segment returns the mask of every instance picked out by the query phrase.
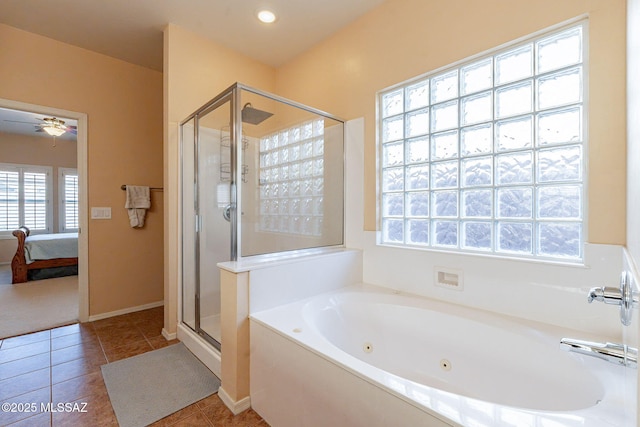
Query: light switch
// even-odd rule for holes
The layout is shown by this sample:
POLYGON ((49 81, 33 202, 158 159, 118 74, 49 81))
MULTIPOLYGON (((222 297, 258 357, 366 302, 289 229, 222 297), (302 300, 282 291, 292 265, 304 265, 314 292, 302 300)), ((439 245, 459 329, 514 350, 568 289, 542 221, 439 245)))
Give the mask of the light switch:
POLYGON ((91 210, 91 219, 111 219, 111 208, 109 207, 92 207, 91 210))

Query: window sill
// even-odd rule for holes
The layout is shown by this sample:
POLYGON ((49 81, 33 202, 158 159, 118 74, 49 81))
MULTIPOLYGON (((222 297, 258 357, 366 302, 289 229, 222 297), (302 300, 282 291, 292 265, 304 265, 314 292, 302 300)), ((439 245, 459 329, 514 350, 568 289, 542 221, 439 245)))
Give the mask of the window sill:
POLYGON ((513 261, 530 263, 535 264, 563 266, 564 267, 587 268, 584 258, 573 260, 558 260, 543 258, 531 258, 522 256, 507 254, 485 253, 460 250, 448 250, 445 248, 437 248, 402 245, 396 245, 388 243, 382 243, 378 242, 376 245, 381 247, 408 250, 450 255, 459 256, 467 256, 484 258, 505 261, 513 261))

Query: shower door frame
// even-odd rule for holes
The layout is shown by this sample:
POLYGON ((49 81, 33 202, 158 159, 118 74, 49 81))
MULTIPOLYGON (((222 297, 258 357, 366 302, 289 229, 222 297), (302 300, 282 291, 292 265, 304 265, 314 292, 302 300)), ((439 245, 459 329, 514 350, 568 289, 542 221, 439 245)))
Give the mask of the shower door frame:
MULTIPOLYGON (((231 161, 232 169, 231 174, 233 184, 231 188, 232 212, 232 222, 235 221, 235 233, 231 235, 232 247, 232 261, 237 261, 246 258, 265 255, 252 255, 243 257, 241 247, 241 209, 236 209, 237 200, 242 200, 242 156, 237 153, 235 148, 237 145, 235 136, 242 136, 242 103, 240 99, 240 91, 246 91, 289 106, 296 108, 342 123, 343 127, 343 150, 342 157, 343 179, 343 194, 346 194, 346 120, 321 110, 296 102, 289 99, 236 82, 220 94, 231 92, 235 102, 232 113, 232 119, 235 126, 232 126, 232 156, 231 161), (234 199, 234 193, 237 198, 234 199)), ((287 250, 286 252, 292 254, 311 251, 329 247, 344 247, 346 238, 346 203, 342 210, 342 244, 329 245, 318 248, 310 248, 287 250)), ((213 99, 210 103, 219 98, 220 96, 213 99)))
MULTIPOLYGON (((199 167, 200 145, 199 118, 230 102, 230 121, 234 124, 236 116, 236 91, 233 87, 231 91, 226 90, 194 112, 179 124, 180 128, 192 120, 194 125, 194 156, 193 160, 194 174, 193 186, 195 219, 195 229, 193 245, 195 246, 195 284, 194 304, 195 328, 192 328, 184 322, 184 298, 181 298, 181 317, 180 321, 219 351, 221 351, 221 343, 206 332, 201 327, 201 315, 200 298, 201 294, 200 271, 200 233, 202 229, 200 212, 199 181, 199 167)), ((236 183, 235 170, 235 136, 238 134, 234 126, 230 126, 230 160, 231 166, 230 183, 230 202, 232 214, 230 218, 230 232, 231 238, 230 257, 229 261, 235 260, 237 256, 236 247, 236 230, 237 222, 235 212, 236 202, 234 198, 236 183)), ((181 165, 184 165, 184 150, 182 132, 179 132, 180 142, 180 153, 181 165)), ((181 259, 181 295, 183 295, 184 283, 184 259, 181 259)), ((184 188, 184 174, 180 173, 181 188, 184 188)), ((185 205, 184 195, 181 190, 181 207, 185 205)), ((185 244, 184 238, 181 245, 185 244)), ((185 250, 181 250, 182 255, 185 250)))
MULTIPOLYGON (((242 201, 242 154, 238 142, 242 135, 242 104, 240 98, 241 91, 245 91, 339 122, 343 124, 343 145, 346 140, 346 121, 340 118, 321 110, 236 82, 206 103, 179 123, 180 129, 191 120, 194 120, 194 133, 195 153, 198 154, 199 138, 199 117, 212 111, 226 102, 230 102, 231 115, 230 119, 233 126, 230 126, 230 214, 230 261, 237 261, 243 258, 241 248, 241 209, 237 209, 238 201, 242 201)), ((221 352, 221 344, 200 328, 200 257, 199 248, 201 227, 199 215, 196 220, 195 242, 196 247, 195 294, 196 304, 195 317, 196 333, 221 352)), ((194 329, 184 322, 184 301, 182 297, 184 286, 183 277, 184 268, 183 249, 180 253, 181 279, 180 305, 181 315, 180 322, 193 331, 194 329)), ((346 203, 342 212, 342 243, 337 245, 329 245, 323 247, 344 247, 346 236, 346 203)), ((343 190, 346 195, 346 147, 343 147, 342 165, 343 169, 343 190)), ((194 162, 194 195, 197 201, 198 179, 198 165, 194 162)), ((181 215, 184 204, 184 196, 182 190, 184 186, 184 174, 180 172, 181 193, 180 197, 181 215)), ((179 132, 180 144, 180 162, 182 167, 184 163, 183 141, 182 132, 179 132)), ((313 250, 322 248, 307 248, 298 250, 286 251, 292 253, 313 250)), ((195 210, 199 213, 199 206, 195 205, 195 210)))

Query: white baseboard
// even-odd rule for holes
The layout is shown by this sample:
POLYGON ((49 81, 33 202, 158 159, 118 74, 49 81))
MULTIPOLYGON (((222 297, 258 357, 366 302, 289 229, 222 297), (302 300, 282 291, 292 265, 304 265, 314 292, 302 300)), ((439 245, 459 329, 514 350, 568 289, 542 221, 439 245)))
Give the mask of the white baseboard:
POLYGON ((164 305, 164 300, 151 303, 133 307, 123 309, 105 313, 89 316, 88 320, 89 322, 99 320, 130 313, 144 310, 159 307, 164 305))
POLYGON ((234 415, 236 415, 250 408, 251 406, 250 395, 236 402, 231 398, 221 386, 218 390, 218 394, 223 403, 231 410, 234 415))
POLYGON ((162 336, 168 341, 169 341, 173 340, 177 338, 177 332, 171 333, 169 333, 164 327, 161 332, 162 336))

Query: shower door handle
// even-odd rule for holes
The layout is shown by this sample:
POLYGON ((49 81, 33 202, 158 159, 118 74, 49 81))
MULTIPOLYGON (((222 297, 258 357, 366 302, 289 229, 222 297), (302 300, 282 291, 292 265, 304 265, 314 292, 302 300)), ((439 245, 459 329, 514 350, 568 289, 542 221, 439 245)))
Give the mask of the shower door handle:
MULTIPOLYGON (((230 204, 223 209, 223 213, 222 214, 224 219, 230 222, 231 217, 231 213, 232 205, 230 204)), ((242 212, 241 215, 244 215, 244 212, 242 212)))
POLYGON ((231 216, 231 208, 232 208, 231 204, 228 204, 223 210, 223 214, 222 212, 223 217, 226 221, 230 222, 231 216))

